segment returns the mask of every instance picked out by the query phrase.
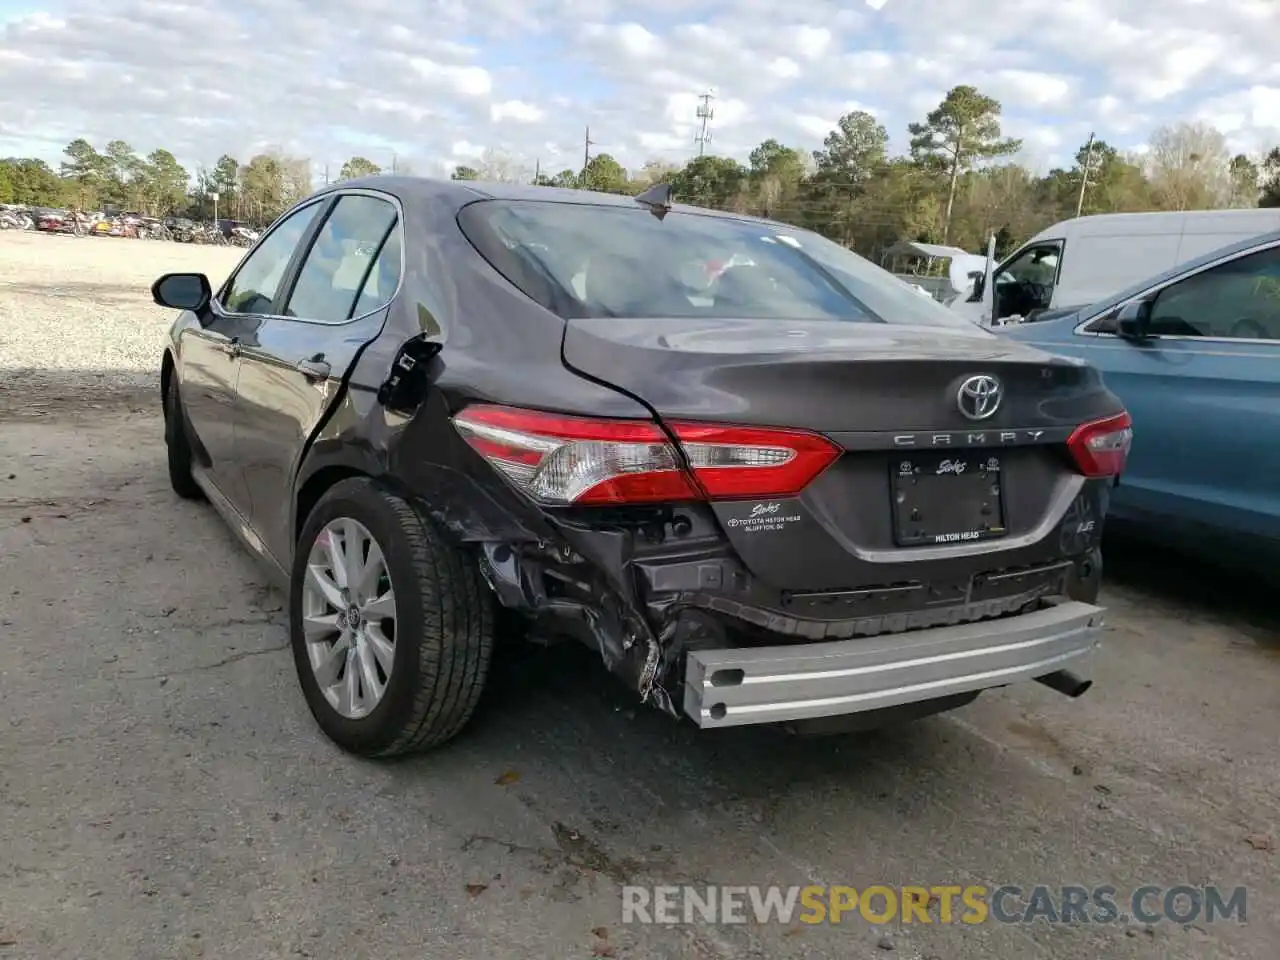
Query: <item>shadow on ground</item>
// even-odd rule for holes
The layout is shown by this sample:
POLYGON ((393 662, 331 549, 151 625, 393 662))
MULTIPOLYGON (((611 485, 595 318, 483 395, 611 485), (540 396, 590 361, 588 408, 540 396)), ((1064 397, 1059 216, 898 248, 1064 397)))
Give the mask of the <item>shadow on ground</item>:
POLYGON ((1271 564, 1221 556, 1193 554, 1185 549, 1154 541, 1148 532, 1124 528, 1108 531, 1104 543, 1105 584, 1125 588, 1151 597, 1198 617, 1219 619, 1240 626, 1261 643, 1280 651, 1280 609, 1273 600, 1280 585, 1280 576, 1271 564))

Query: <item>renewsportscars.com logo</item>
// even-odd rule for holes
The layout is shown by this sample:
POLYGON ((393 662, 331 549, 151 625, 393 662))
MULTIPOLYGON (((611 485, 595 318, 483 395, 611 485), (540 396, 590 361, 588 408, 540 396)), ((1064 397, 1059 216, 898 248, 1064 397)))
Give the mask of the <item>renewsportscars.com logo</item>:
POLYGON ((622 923, 664 924, 710 924, 837 924, 857 919, 870 924, 1024 924, 1039 921, 1051 924, 1174 923, 1181 925, 1227 921, 1247 923, 1247 887, 1143 885, 1124 895, 1115 886, 1037 885, 1033 887, 961 885, 901 886, 874 885, 859 889, 851 886, 686 886, 623 886, 622 923))

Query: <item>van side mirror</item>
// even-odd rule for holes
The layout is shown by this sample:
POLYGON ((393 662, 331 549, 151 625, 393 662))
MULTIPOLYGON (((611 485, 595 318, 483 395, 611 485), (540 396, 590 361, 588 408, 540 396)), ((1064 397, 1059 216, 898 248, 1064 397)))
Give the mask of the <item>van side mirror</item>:
POLYGON ((170 273, 161 276, 151 286, 152 298, 156 304, 168 308, 198 312, 208 304, 211 297, 211 286, 207 276, 202 273, 170 273))
POLYGON ((1119 336, 1128 340, 1141 341, 1149 338, 1150 321, 1152 309, 1152 302, 1146 299, 1131 301, 1123 306, 1117 315, 1116 326, 1116 331, 1119 336))

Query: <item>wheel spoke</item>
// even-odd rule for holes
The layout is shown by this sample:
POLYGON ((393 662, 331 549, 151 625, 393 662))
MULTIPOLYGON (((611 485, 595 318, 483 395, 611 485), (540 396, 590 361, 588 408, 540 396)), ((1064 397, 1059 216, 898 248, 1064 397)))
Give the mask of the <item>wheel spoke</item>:
POLYGON ((346 716, 358 716, 363 712, 359 684, 359 669, 356 662, 357 656, 354 647, 348 650, 347 657, 345 679, 343 686, 343 694, 346 704, 346 716))
POLYGON ((345 544, 340 543, 335 531, 330 529, 323 535, 325 539, 324 544, 326 549, 334 583, 341 590, 348 589, 347 572, 347 567, 345 555, 345 544))
POLYGON ((381 549, 375 540, 369 539, 368 544, 368 554, 364 561, 359 575, 353 582, 353 589, 359 602, 376 596, 380 580, 385 571, 385 561, 381 549))
POLYGON ((309 642, 314 642, 326 639, 341 633, 337 621, 339 615, 335 612, 327 614, 303 616, 303 627, 304 635, 309 642))
POLYGON ((364 568, 364 547, 366 540, 357 524, 350 520, 344 520, 342 527, 342 534, 344 569, 341 585, 354 592, 358 590, 364 568))
POLYGON ((374 654, 368 643, 358 643, 356 648, 361 677, 361 684, 370 708, 380 701, 383 691, 384 685, 379 676, 374 654))
POLYGON ((394 591, 388 590, 387 592, 370 600, 361 607, 361 614, 370 620, 394 619, 396 614, 394 591))
POLYGON ((307 581, 321 596, 325 603, 337 611, 345 608, 344 600, 342 596, 340 584, 335 582, 325 571, 321 564, 309 564, 306 576, 307 581))
POLYGON ((312 660, 314 673, 318 684, 322 689, 334 686, 338 681, 343 665, 348 659, 349 644, 344 634, 332 646, 325 648, 319 645, 318 655, 313 655, 312 660))
POLYGON ((365 637, 368 646, 380 667, 384 676, 389 678, 393 667, 395 651, 393 643, 388 639, 379 626, 370 623, 365 629, 365 637))

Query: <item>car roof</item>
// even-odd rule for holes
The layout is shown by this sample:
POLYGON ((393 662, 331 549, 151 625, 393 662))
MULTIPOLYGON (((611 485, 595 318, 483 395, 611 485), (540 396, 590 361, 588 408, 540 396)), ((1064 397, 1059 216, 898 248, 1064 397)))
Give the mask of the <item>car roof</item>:
MULTIPOLYGON (((416 199, 446 199, 454 201, 459 208, 477 200, 504 200, 601 205, 637 209, 634 196, 520 183, 459 180, 398 175, 378 175, 339 181, 324 188, 315 195, 351 188, 366 188, 384 191, 405 200, 416 199)), ((690 205, 674 203, 671 210, 731 219, 765 223, 789 229, 803 229, 757 217, 690 205)))
POLYGON ((1273 231, 1234 242, 1178 264, 1158 274, 1148 277, 1105 299, 1083 308, 1091 314, 1104 312, 1133 298, 1147 289, 1209 264, 1255 248, 1280 241, 1280 231, 1273 231))

